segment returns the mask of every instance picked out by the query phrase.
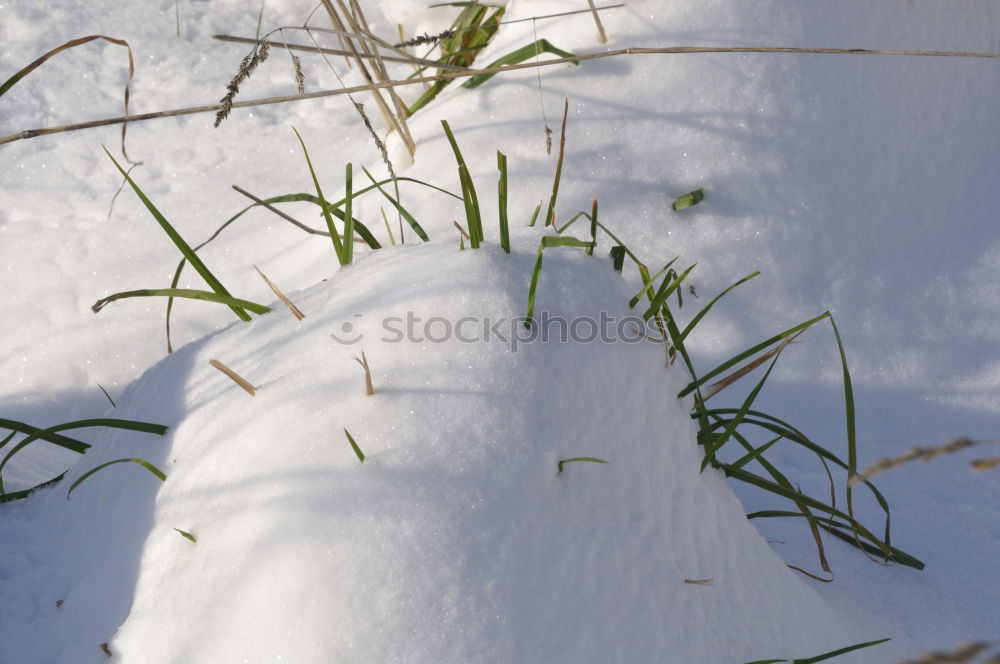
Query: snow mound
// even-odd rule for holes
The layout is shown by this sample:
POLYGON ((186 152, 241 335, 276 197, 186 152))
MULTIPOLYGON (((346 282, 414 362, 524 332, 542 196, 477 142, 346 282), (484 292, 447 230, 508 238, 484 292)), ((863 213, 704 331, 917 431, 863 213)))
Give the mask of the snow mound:
MULTIPOLYGON (((141 455, 168 473, 164 484, 136 465, 119 463, 86 481, 66 503, 62 487, 32 497, 51 504, 50 565, 37 561, 31 574, 59 573, 61 608, 48 596, 16 604, 35 608, 17 619, 38 630, 37 649, 23 661, 107 662, 96 646, 106 641, 116 661, 146 664, 216 662, 734 662, 766 657, 806 656, 880 635, 858 630, 834 612, 767 547, 718 473, 698 473, 700 456, 687 412, 674 396, 685 383, 681 367, 666 368, 662 347, 652 342, 512 341, 508 335, 523 314, 538 232, 516 232, 512 256, 494 246, 460 252, 454 243, 399 247, 374 252, 306 291, 288 294, 307 316, 300 323, 282 306, 249 324, 236 324, 184 347, 148 370, 125 394, 113 416, 168 424, 166 438, 116 431, 104 432, 69 481, 103 460, 141 455), (258 387, 254 398, 208 364, 217 358, 258 387), (363 350, 371 365, 376 395, 365 396, 362 370, 351 358, 363 350), (60 537, 76 542, 74 558, 57 561, 60 537), (597 457, 610 463, 569 463, 558 473, 560 459, 597 457), (360 464, 343 431, 348 429, 367 457, 360 464), (410 314, 414 338, 397 340, 410 314), (481 338, 485 319, 495 330, 488 341, 481 338), (685 580, 712 579, 711 585, 685 584, 685 580), (194 544, 174 529, 197 536, 194 544)), ((537 301, 550 317, 627 317, 629 291, 607 261, 570 249, 547 250, 537 301)))

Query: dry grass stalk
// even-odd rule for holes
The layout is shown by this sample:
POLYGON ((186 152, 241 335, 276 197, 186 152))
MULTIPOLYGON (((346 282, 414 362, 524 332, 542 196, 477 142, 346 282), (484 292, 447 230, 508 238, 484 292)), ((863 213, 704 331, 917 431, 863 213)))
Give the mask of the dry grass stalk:
MULTIPOLYGON (((410 64, 416 67, 425 66, 454 71, 468 71, 467 67, 446 64, 413 56, 400 50, 401 55, 397 56, 383 55, 378 55, 383 61, 410 64)), ((290 50, 330 55, 351 56, 349 51, 299 44, 289 43, 266 38, 261 40, 273 48, 285 48, 290 50)), ((221 34, 215 34, 212 38, 219 41, 238 43, 256 44, 258 39, 221 34)), ((367 54, 358 54, 363 58, 374 60, 375 56, 367 54)), ((339 31, 328 31, 338 36, 343 37, 339 31)), ((318 32, 328 32, 317 28, 309 28, 318 32)))
POLYGON ((976 445, 976 441, 966 438, 958 438, 940 446, 927 448, 914 447, 907 453, 894 457, 881 459, 871 466, 849 478, 847 487, 852 487, 871 478, 881 474, 891 469, 905 464, 915 460, 929 461, 939 456, 954 453, 972 446, 976 445))
POLYGON ((684 584, 691 585, 710 586, 714 584, 714 579, 710 578, 702 579, 690 579, 684 578, 684 584))
MULTIPOLYGON (((898 664, 962 664, 972 662, 977 656, 985 651, 989 648, 989 644, 981 642, 973 642, 961 645, 951 652, 935 652, 927 653, 916 659, 912 660, 908 660, 898 664)), ((997 654, 985 664, 997 661, 997 654)))
POLYGON ((469 240, 471 243, 471 239, 469 235, 466 231, 457 221, 453 221, 453 224, 460 233, 465 240, 469 240))
POLYGON ((607 43, 608 40, 597 9, 593 0, 588 0, 591 11, 597 27, 601 43, 607 43))
POLYGON ((986 458, 976 459, 970 462, 970 467, 976 472, 983 472, 1000 466, 1000 457, 988 457, 986 458))
POLYGON ((752 361, 743 367, 716 382, 709 386, 702 398, 703 402, 717 394, 778 354, 787 346, 795 341, 802 331, 785 340, 775 348, 752 361))
POLYGON ((253 397, 256 393, 256 388, 230 368, 223 363, 214 359, 210 359, 209 364, 224 374, 232 380, 253 397))
POLYGON ((104 642, 99 645, 102 652, 109 658, 113 656, 108 643, 104 642))
MULTIPOLYGON (((552 66, 620 56, 650 54, 745 53, 910 56, 972 58, 1000 58, 1000 53, 942 51, 811 48, 771 47, 707 47, 686 46, 657 48, 634 47, 519 64, 443 73, 420 77, 318 91, 301 95, 276 96, 241 102, 233 102, 230 108, 243 108, 344 95, 360 92, 392 88, 487 74, 495 74, 537 67, 552 66)), ((124 123, 209 112, 217 112, 223 108, 220 103, 97 120, 45 128, 25 130, 15 134, 0 138, 0 145, 16 141, 52 134, 124 123)))
POLYGON ((305 316, 282 292, 275 283, 271 280, 260 270, 258 266, 254 265, 255 269, 265 282, 275 294, 286 306, 297 319, 301 321, 305 316))
POLYGON ((431 45, 437 45, 440 41, 453 37, 456 33, 451 30, 445 30, 435 35, 426 34, 417 36, 408 40, 399 42, 393 45, 397 48, 413 47, 430 44, 431 45))
MULTIPOLYGON (((322 4, 329 17, 334 29, 343 33, 345 46, 350 52, 362 75, 371 87, 371 92, 387 126, 398 131, 404 140, 412 158, 415 150, 415 145, 410 137, 409 131, 402 128, 401 122, 405 124, 405 117, 399 119, 393 114, 381 93, 381 90, 365 63, 361 53, 367 53, 365 40, 358 38, 360 48, 354 44, 354 40, 350 35, 359 32, 356 25, 345 23, 331 0, 322 0, 322 4)), ((342 12, 348 17, 348 21, 353 21, 351 14, 346 8, 341 0, 337 0, 342 12)), ((376 73, 381 76, 382 70, 376 67, 376 73)), ((383 84, 389 82, 387 78, 377 83, 383 84)))
POLYGON ((365 391, 367 396, 373 396, 375 392, 373 385, 370 368, 364 352, 362 350, 361 357, 354 356, 353 359, 364 369, 365 383, 365 391))
MULTIPOLYGON (((353 19, 352 28, 367 38, 367 40, 360 40, 362 51, 374 57, 374 72, 381 83, 391 80, 385 65, 383 56, 377 47, 379 43, 383 43, 374 36, 357 0, 350 0, 353 13, 353 19)), ((399 132, 412 159, 415 152, 415 143, 407 125, 408 110, 394 89, 390 88, 387 91, 395 109, 396 128, 399 132)))

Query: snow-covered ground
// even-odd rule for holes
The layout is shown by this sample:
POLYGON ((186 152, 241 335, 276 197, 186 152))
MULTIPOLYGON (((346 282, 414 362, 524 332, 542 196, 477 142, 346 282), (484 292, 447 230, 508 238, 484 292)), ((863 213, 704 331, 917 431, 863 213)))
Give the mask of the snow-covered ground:
MULTIPOLYGON (((636 55, 541 69, 541 100, 535 71, 508 73, 473 91, 454 85, 409 121, 419 149, 412 165, 393 135, 387 142, 398 172, 458 191, 456 168, 439 120, 449 119, 479 187, 489 248, 460 254, 453 220, 465 218, 454 200, 404 184, 403 197, 435 242, 360 256, 355 266, 339 272, 328 240, 304 234, 265 211, 249 212, 199 254, 235 295, 264 303, 275 298, 253 269, 255 263, 305 310, 299 324, 281 307, 252 325, 233 323, 226 307, 182 300, 173 313, 175 347, 192 341, 164 362, 163 300, 126 300, 93 315, 90 304, 113 291, 167 286, 180 256, 127 188, 107 214, 120 177, 99 146, 118 146, 116 126, 1 145, 0 192, 0 416, 42 426, 107 414, 170 425, 166 438, 102 431, 70 480, 103 460, 140 454, 170 476, 164 485, 136 465, 111 466, 64 500, 62 486, 0 509, 0 662, 98 662, 103 641, 120 661, 730 661, 814 655, 838 646, 889 636, 894 641, 837 661, 889 662, 967 641, 999 639, 1000 474, 971 474, 966 455, 896 469, 877 481, 893 507, 893 543, 926 562, 926 570, 880 566, 833 539, 826 546, 836 581, 819 585, 781 564, 817 569, 810 536, 800 522, 744 521, 743 512, 787 505, 697 470, 698 449, 683 407, 671 397, 684 382, 681 366, 662 368, 662 351, 647 344, 530 345, 384 343, 373 326, 360 346, 341 346, 328 337, 346 320, 369 326, 407 309, 449 318, 522 315, 538 231, 517 230, 510 258, 496 249, 495 150, 509 155, 512 224, 520 228, 548 193, 556 158, 545 151, 545 120, 557 132, 564 96, 571 107, 558 218, 600 201, 602 220, 652 266, 680 254, 703 300, 756 268, 764 274, 724 299, 691 340, 704 368, 829 308, 843 333, 857 398, 861 464, 963 435, 994 442, 1000 429, 1000 134, 996 126, 1000 68, 995 60, 813 55, 636 55), (252 399, 206 364, 220 358, 261 387, 252 399), (353 354, 364 349, 372 364, 378 394, 364 398, 353 354), (669 210, 673 197, 704 186, 706 202, 679 214, 669 210), (558 458, 595 455, 611 464, 573 464, 556 476, 558 458), (346 427, 370 457, 360 466, 341 432, 346 427), (713 586, 684 585, 683 578, 714 578, 713 586), (119 402, 111 412, 98 383, 119 402), (193 545, 172 528, 196 533, 193 545)), ((1000 6, 991 0, 940 3, 906 0, 626 1, 626 7, 602 13, 610 43, 601 45, 589 15, 504 24, 481 64, 541 36, 574 53, 632 46, 749 45, 1000 51, 1000 6)), ((386 174, 376 150, 347 99, 334 97, 234 112, 218 130, 210 113, 129 125, 128 148, 138 183, 186 238, 199 243, 247 203, 230 185, 264 196, 312 190, 293 126, 304 136, 329 197, 339 196, 346 161, 386 174)), ((0 80, 67 39, 98 33, 128 40, 136 55, 132 113, 206 104, 221 97, 246 48, 209 39, 215 33, 253 35, 259 4, 228 0, 179 2, 180 38, 172 0, 138 3, 0 0, 0 80)), ((128 61, 123 48, 98 42, 57 55, 0 98, 0 134, 119 114, 128 61)), ((758 403, 841 454, 845 449, 839 356, 828 328, 815 329, 786 351, 758 403)), ((538 307, 570 315, 622 310, 639 282, 614 276, 606 262, 556 248, 546 255, 538 307)), ((439 32, 455 10, 387 0, 364 5, 376 32, 439 32)), ((37 444, 3 470, 5 489, 30 487, 76 462, 37 444)), ((296 91, 288 55, 277 51, 240 90, 244 99, 296 91)), ((823 470, 777 449, 774 456, 807 491, 824 492, 823 470)), ((292 0, 267 0, 264 26, 299 25, 312 7, 292 0)), ((506 21, 587 6, 578 0, 512 1, 506 21)), ((339 86, 322 60, 303 55, 308 91, 339 86)), ((384 241, 377 195, 355 201, 355 213, 384 241)), ((301 219, 322 226, 313 206, 289 207, 301 219)), ((189 267, 180 285, 204 287, 189 267)))

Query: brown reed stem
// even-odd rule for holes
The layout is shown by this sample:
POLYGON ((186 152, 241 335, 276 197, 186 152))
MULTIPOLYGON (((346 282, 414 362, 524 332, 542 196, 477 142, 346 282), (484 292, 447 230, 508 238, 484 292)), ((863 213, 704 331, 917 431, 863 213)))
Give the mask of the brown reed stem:
MULTIPOLYGON (((312 92, 301 95, 278 96, 232 103, 232 108, 241 108, 344 95, 360 92, 497 73, 628 55, 663 54, 745 53, 859 55, 973 58, 1000 59, 1000 53, 985 52, 816 48, 782 47, 714 47, 685 46, 656 48, 637 47, 531 62, 480 69, 474 69, 385 82, 312 92)), ((111 118, 46 128, 26 130, 0 139, 0 145, 28 138, 96 127, 168 117, 218 111, 223 107, 219 104, 208 105, 111 118)))

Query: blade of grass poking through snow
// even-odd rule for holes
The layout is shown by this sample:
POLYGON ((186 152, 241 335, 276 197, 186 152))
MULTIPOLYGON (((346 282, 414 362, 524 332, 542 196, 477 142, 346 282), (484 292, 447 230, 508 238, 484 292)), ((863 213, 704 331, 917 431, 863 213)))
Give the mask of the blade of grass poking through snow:
POLYGON ((111 295, 101 299, 94 303, 91 308, 96 314, 109 303, 117 300, 135 297, 154 297, 158 296, 191 299, 227 304, 231 308, 250 311, 257 314, 262 315, 271 311, 269 307, 230 296, 208 291, 188 289, 164 288, 166 289, 143 289, 123 292, 111 295))
POLYGON ((339 263, 344 266, 344 255, 342 243, 331 216, 330 207, 324 196, 305 144, 301 136, 293 126, 293 131, 297 137, 303 150, 309 171, 320 202, 320 205, 339 263))
POLYGON ((468 230, 472 247, 478 249, 483 239, 482 223, 478 200, 474 184, 463 156, 452 131, 447 121, 442 119, 442 124, 448 140, 453 150, 458 166, 459 177, 465 206, 468 230))
POLYGON ((718 465, 716 458, 716 452, 722 448, 742 421, 765 383, 780 356, 780 350, 775 355, 764 375, 747 397, 737 413, 727 425, 724 431, 710 442, 706 440, 704 456, 701 466, 701 472, 710 464, 714 467, 718 465))
POLYGON ((498 200, 500 235, 500 242, 501 246, 506 253, 510 254, 509 224, 508 215, 508 182, 507 159, 506 155, 497 150, 497 160, 499 173, 498 188, 498 200))
POLYGON ((196 536, 189 532, 182 530, 178 528, 172 528, 182 536, 187 539, 193 543, 197 543, 197 539, 196 536))
MULTIPOLYGON (((109 394, 105 388, 99 384, 97 385, 110 403, 112 408, 116 408, 116 404, 109 394)), ((2 447, 2 444, 0 444, 0 447, 2 447)))
POLYGON ((561 128, 559 151, 553 183, 552 190, 543 226, 548 226, 555 223, 555 209, 558 193, 565 152, 566 130, 568 114, 568 96, 564 100, 564 111, 561 128))
POLYGON ((601 464, 609 464, 609 462, 605 460, 593 457, 574 457, 561 460, 558 463, 558 474, 562 473, 565 465, 570 463, 583 462, 601 464))
POLYGON ((349 161, 345 169, 345 192, 344 215, 343 220, 344 224, 343 249, 345 255, 344 264, 351 264, 353 260, 354 228, 354 220, 352 215, 353 207, 353 182, 352 165, 349 161))
POLYGON ((427 242, 429 238, 426 232, 409 211, 395 198, 388 192, 383 189, 380 183, 377 182, 369 171, 363 166, 362 168, 367 177, 375 184, 371 185, 376 188, 397 210, 422 241, 427 242))
MULTIPOLYGON (((857 460, 855 410, 852 383, 847 363, 845 351, 839 331, 831 313, 830 320, 833 329, 841 360, 843 377, 846 423, 846 430, 848 449, 848 480, 857 473, 857 460)), ((852 485, 848 483, 846 489, 846 494, 848 513, 853 517, 853 504, 852 485)))
POLYGON ((593 243, 583 241, 573 237, 551 236, 545 236, 540 241, 535 262, 532 273, 528 296, 527 311, 524 323, 525 328, 530 329, 533 322, 533 317, 535 306, 536 292, 543 261, 543 253, 545 249, 553 247, 569 247, 586 248, 591 247, 593 243))
POLYGON ((675 212, 699 204, 704 198, 704 190, 700 188, 679 197, 672 203, 672 208, 675 212))
POLYGON ((647 269, 643 266, 639 269, 643 279, 643 287, 629 302, 629 308, 634 308, 641 299, 643 295, 646 295, 652 304, 655 297, 655 292, 653 289, 654 282, 670 269, 673 264, 679 259, 679 255, 672 259, 654 275, 650 276, 647 269))
POLYGON ((355 440, 345 427, 344 432, 348 441, 359 460, 362 464, 365 460, 365 456, 358 445, 355 440))
MULTIPOLYGON (((108 156, 150 213, 155 219, 187 260, 202 277, 215 293, 221 296, 232 297, 219 280, 215 277, 182 237, 145 195, 136 183, 120 165, 106 148, 102 147, 108 156)), ((247 321, 251 320, 250 315, 241 307, 230 304, 230 307, 241 320, 247 321)))
POLYGON ((610 254, 612 261, 614 271, 618 272, 622 272, 624 266, 624 262, 626 255, 624 245, 615 245, 610 250, 610 254))
POLYGON ((121 458, 100 465, 86 472, 69 487, 66 497, 68 501, 73 490, 83 482, 98 472, 112 465, 122 463, 134 463, 139 464, 162 481, 166 481, 166 475, 155 466, 146 460, 139 458, 121 458))
MULTIPOLYGON (((489 64, 486 68, 490 69, 496 67, 518 64, 530 59, 541 53, 548 53, 563 58, 572 58, 574 54, 560 49, 545 39, 540 39, 509 53, 489 64)), ((495 73, 481 74, 472 77, 461 87, 472 89, 481 85, 493 77, 495 73)), ((580 63, 572 63, 576 66, 580 63)))
POLYGON ((670 295, 677 291, 684 280, 697 265, 693 264, 682 273, 671 281, 673 270, 668 270, 667 274, 648 308, 643 315, 643 319, 648 320, 662 309, 670 295))
POLYGON ((529 227, 534 227, 537 221, 537 219, 541 210, 542 203, 540 202, 536 207, 531 218, 529 222, 529 227))
MULTIPOLYGON (((834 658, 847 653, 881 644, 890 641, 891 637, 883 639, 861 643, 846 647, 816 656, 808 658, 791 660, 792 664, 814 664, 834 658)), ((746 664, 774 664, 790 662, 790 660, 780 659, 769 659, 767 660, 756 660, 746 664)))
POLYGON ((592 256, 597 243, 598 211, 598 201, 595 197, 592 202, 592 209, 590 217, 591 224, 590 231, 592 246, 586 250, 587 255, 592 256))
POLYGON ((760 274, 760 270, 756 270, 728 287, 704 306, 691 320, 685 327, 681 334, 681 339, 685 339, 695 328, 701 320, 712 308, 720 299, 740 285, 754 278, 760 274))
POLYGON ((800 331, 804 330, 821 321, 830 317, 829 311, 788 329, 727 360, 689 384, 678 394, 678 398, 683 398, 705 383, 743 361, 772 345, 800 331))
POLYGON ((0 463, 0 494, 4 493, 2 478, 3 469, 14 455, 36 440, 42 440, 77 453, 84 454, 90 445, 65 436, 57 435, 60 431, 82 428, 99 427, 104 427, 135 431, 160 435, 165 434, 168 428, 163 425, 136 421, 104 418, 97 418, 70 422, 57 425, 43 429, 39 429, 23 423, 10 420, 0 419, 0 427, 11 429, 27 434, 25 438, 18 442, 6 455, 0 463))

